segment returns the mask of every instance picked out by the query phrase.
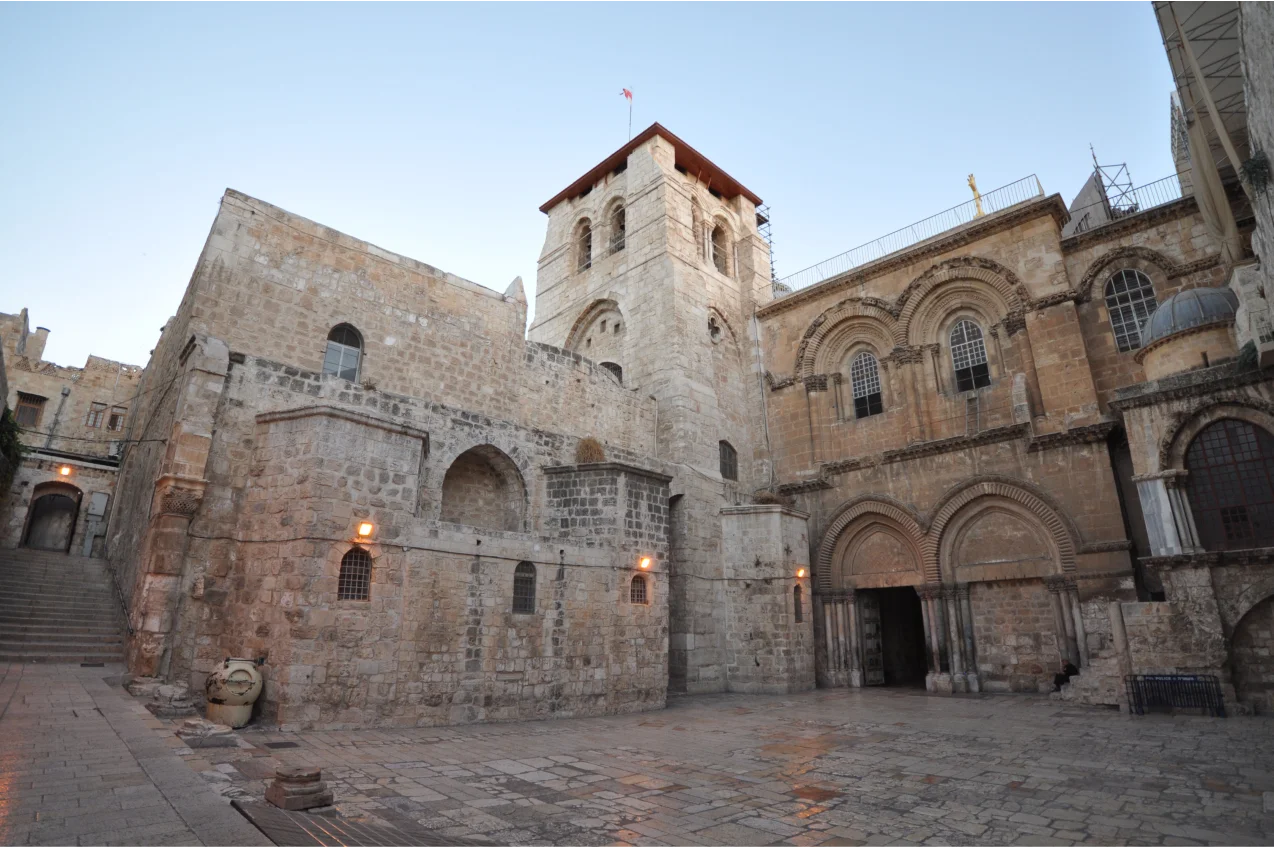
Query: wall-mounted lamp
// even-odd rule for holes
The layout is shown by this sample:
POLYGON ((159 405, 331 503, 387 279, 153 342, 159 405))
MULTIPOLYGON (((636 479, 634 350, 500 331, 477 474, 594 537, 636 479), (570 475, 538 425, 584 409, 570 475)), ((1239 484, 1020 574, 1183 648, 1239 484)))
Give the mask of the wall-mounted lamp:
POLYGON ((61 476, 69 476, 71 473, 71 467, 68 465, 64 465, 60 467, 59 472, 61 476))
POLYGON ((650 557, 642 557, 639 562, 639 568, 643 570, 649 569, 652 561, 650 557))
POLYGON ((796 574, 797 578, 804 578, 806 574, 806 568, 799 568, 796 574))
POLYGON ((374 525, 370 522, 361 522, 358 526, 357 533, 360 538, 367 538, 371 536, 374 531, 374 525))

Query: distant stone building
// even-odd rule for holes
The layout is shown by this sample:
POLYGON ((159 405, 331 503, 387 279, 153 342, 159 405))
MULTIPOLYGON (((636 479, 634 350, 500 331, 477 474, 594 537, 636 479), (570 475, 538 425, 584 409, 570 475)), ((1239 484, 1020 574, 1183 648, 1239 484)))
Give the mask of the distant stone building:
POLYGON ((132 400, 136 394, 142 368, 91 356, 82 368, 60 366, 42 359, 49 331, 42 327, 30 330, 26 309, 16 315, 0 314, 6 405, 20 429, 20 439, 27 450, 15 470, 0 513, 0 547, 23 546, 97 556, 103 556, 106 526, 132 400))
MULTIPOLYGON (((1097 172, 1070 208, 1031 177, 785 280, 773 280, 761 198, 657 123, 550 199, 531 327, 520 279, 501 294, 229 190, 183 297, 132 392, 106 547, 132 620, 131 670, 198 683, 227 654, 266 660, 265 718, 289 726, 413 725, 659 709, 670 692, 791 692, 817 686, 918 685, 935 692, 1048 690, 1062 660, 1081 668, 1062 696, 1092 703, 1121 704, 1129 672, 1216 674, 1230 703, 1274 708, 1274 392, 1269 375, 1274 333, 1263 330, 1271 222, 1252 140, 1268 139, 1271 91, 1248 69, 1251 135, 1211 122, 1181 69, 1175 149, 1192 170, 1142 188, 1118 188, 1097 172)), ((1187 65, 1193 4, 1157 4, 1173 70, 1187 65)), ((1243 68, 1269 59, 1269 10, 1231 7, 1243 24, 1243 68)), ((34 507, 18 502, 6 543, 17 543, 34 507)), ((6 361, 21 354, 4 329, 6 361)))

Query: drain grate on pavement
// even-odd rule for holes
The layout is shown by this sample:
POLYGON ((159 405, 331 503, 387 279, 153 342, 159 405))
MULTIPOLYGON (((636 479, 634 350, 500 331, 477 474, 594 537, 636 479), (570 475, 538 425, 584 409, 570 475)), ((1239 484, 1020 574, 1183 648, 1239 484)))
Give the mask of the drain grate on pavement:
POLYGON ((301 744, 291 741, 278 741, 274 742, 264 742, 262 746, 273 749, 284 749, 299 748, 301 744))
POLYGON ((232 800, 231 804, 272 841, 280 847, 390 847, 409 847, 413 845, 459 845, 463 847, 480 844, 476 841, 443 836, 436 832, 413 824, 392 827, 357 823, 335 815, 285 811, 263 803, 232 800))
POLYGON ((86 668, 100 667, 104 667, 104 663, 100 662, 82 662, 79 666, 86 668))

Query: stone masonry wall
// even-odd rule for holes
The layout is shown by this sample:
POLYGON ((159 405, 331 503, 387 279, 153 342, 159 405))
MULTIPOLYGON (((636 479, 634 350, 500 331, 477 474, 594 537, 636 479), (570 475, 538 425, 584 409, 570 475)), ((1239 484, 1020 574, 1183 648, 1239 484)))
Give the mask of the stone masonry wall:
POLYGON ((1041 580, 1014 580, 972 584, 970 590, 970 599, 973 615, 978 669, 983 690, 1031 692, 1051 690, 1052 677, 1057 671, 1062 655, 1047 589, 1041 580))

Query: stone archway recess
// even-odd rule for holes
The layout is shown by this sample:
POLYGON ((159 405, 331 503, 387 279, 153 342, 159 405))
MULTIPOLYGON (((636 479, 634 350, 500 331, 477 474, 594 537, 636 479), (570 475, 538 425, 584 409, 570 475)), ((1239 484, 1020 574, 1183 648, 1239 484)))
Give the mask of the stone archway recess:
POLYGON ((71 484, 54 481, 42 484, 34 489, 24 530, 22 546, 36 549, 65 552, 69 549, 74 533, 83 494, 79 488, 71 484))
POLYGON ((893 524, 905 534, 919 550, 924 551, 924 533, 919 523, 906 507, 899 503, 883 497, 866 496, 852 500, 844 505, 825 531, 820 545, 815 576, 821 593, 832 591, 832 563, 840 533, 857 519, 866 515, 878 515, 893 524))

